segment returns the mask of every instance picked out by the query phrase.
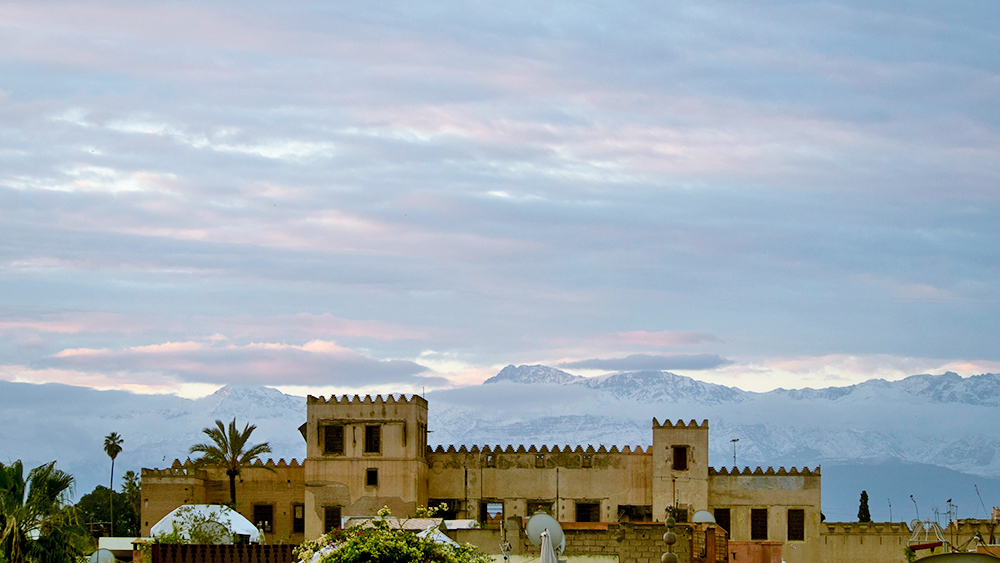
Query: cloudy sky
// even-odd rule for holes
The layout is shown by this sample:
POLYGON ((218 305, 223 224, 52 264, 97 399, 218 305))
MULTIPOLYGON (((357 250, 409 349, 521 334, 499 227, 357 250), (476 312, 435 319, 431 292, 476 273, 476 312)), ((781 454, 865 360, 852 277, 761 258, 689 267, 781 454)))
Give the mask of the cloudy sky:
POLYGON ((585 376, 625 369, 662 369, 749 390, 826 386, 950 370, 966 375, 1000 370, 1000 184, 1000 4, 993 2, 527 2, 397 3, 8 0, 0 3, 0 379, 201 395, 229 383, 264 384, 295 392, 410 392, 479 383, 507 364, 546 364, 585 376))

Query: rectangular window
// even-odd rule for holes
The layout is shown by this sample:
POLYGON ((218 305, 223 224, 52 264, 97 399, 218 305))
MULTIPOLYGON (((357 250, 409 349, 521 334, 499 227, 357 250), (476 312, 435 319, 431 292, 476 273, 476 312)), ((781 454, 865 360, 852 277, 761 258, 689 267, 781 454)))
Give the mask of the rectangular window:
POLYGON ((482 500, 480 506, 480 522, 484 527, 489 526, 496 527, 502 524, 504 511, 503 502, 499 500, 482 500))
POLYGON ((496 467, 497 457, 495 454, 486 454, 485 459, 485 466, 491 468, 496 467))
POLYGON ((600 522, 600 502, 576 502, 576 522, 600 522))
POLYGON ((324 427, 324 454, 345 454, 344 429, 344 425, 329 425, 324 427))
POLYGON ((535 459, 535 467, 538 468, 544 468, 546 464, 545 463, 545 455, 543 454, 536 454, 535 459))
POLYGON ((292 509, 292 533, 296 534, 300 533, 304 533, 305 525, 304 508, 304 504, 293 504, 292 509))
POLYGON ((324 534, 335 529, 339 529, 341 525, 341 506, 328 506, 324 508, 324 534))
POLYGON ((381 426, 377 425, 369 425, 365 427, 365 453, 381 453, 381 426))
POLYGON ((430 499, 428 502, 428 508, 432 507, 439 510, 435 513, 435 518, 441 518, 445 520, 453 520, 458 519, 462 503, 462 499, 430 499))
POLYGON ((714 508, 714 516, 717 525, 725 530, 729 533, 729 537, 732 537, 731 520, 731 515, 730 508, 714 508))
POLYGON ((368 468, 366 471, 366 486, 371 487, 378 487, 378 468, 368 468))
POLYGON ((536 499, 527 501, 527 516, 531 516, 539 512, 551 515, 553 514, 553 501, 549 500, 542 500, 536 499))
POLYGON ((684 471, 688 469, 688 446, 673 446, 673 463, 672 468, 676 471, 684 471))
POLYGON ((652 522, 652 507, 649 505, 619 505, 618 508, 619 521, 624 522, 652 522))
POLYGON ((255 526, 267 533, 273 532, 273 505, 265 505, 255 504, 253 507, 253 514, 255 526))
POLYGON ((591 468, 593 465, 593 456, 588 454, 581 457, 581 468, 591 468))
POLYGON ((751 510, 751 540, 768 540, 768 510, 765 508, 755 508, 751 510))
POLYGON ((805 535, 804 531, 805 525, 804 509, 795 509, 789 508, 787 514, 787 541, 805 541, 805 535))

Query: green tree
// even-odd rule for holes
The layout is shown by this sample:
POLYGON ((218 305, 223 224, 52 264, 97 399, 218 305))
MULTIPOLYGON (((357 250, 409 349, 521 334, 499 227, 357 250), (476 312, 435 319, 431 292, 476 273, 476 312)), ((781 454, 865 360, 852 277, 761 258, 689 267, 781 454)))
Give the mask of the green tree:
MULTIPOLYGON (((112 432, 104 438, 104 450, 111 459, 111 473, 109 487, 113 492, 113 481, 114 463, 117 456, 122 450, 123 439, 116 432, 112 432)), ((110 536, 114 536, 114 522, 113 495, 109 495, 111 517, 110 522, 111 523, 110 536)))
POLYGON ((112 526, 123 536, 137 536, 139 531, 139 517, 124 493, 118 493, 98 484, 93 491, 81 497, 76 505, 79 522, 93 532, 95 528, 107 525, 112 526), (114 505, 119 506, 113 515, 110 510, 111 504, 109 497, 113 497, 114 505))
POLYGON ((863 490, 861 493, 858 515, 859 522, 871 522, 871 518, 868 501, 869 501, 867 492, 863 490))
POLYGON ((379 517, 372 520, 372 527, 357 527, 344 530, 337 529, 313 541, 306 541, 294 550, 300 563, 310 562, 315 554, 319 553, 318 563, 413 563, 431 561, 446 563, 489 563, 493 559, 471 544, 446 544, 399 529, 391 528, 385 518, 389 513, 387 507, 379 511, 379 517))
POLYGON ((122 492, 123 500, 131 506, 133 511, 137 516, 141 516, 141 486, 139 477, 133 470, 128 470, 123 477, 123 483, 122 492))
POLYGON ((55 461, 32 469, 25 479, 21 460, 7 465, 0 463, 0 559, 10 563, 42 563, 71 562, 81 555, 86 544, 86 532, 77 523, 74 510, 67 506, 67 497, 71 493, 74 482, 73 476, 55 468, 55 461))
POLYGON ((267 442, 247 447, 252 432, 256 429, 255 425, 246 424, 242 431, 238 430, 235 417, 228 425, 228 431, 221 420, 216 420, 216 427, 209 427, 202 430, 210 439, 212 443, 203 443, 192 446, 189 453, 201 453, 203 457, 194 460, 197 466, 212 465, 225 470, 230 482, 230 506, 234 507, 236 503, 236 477, 240 475, 241 469, 258 459, 260 455, 271 452, 271 448, 267 442))

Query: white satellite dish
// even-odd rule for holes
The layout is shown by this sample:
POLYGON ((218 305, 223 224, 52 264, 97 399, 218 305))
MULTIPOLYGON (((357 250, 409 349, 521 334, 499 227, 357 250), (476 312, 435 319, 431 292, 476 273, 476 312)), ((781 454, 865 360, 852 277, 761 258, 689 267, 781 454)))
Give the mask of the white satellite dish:
POLYGON ((547 532, 555 555, 559 555, 563 553, 566 544, 565 535, 560 525, 557 520, 545 513, 535 513, 529 520, 525 528, 525 532, 534 546, 542 546, 542 534, 547 532))

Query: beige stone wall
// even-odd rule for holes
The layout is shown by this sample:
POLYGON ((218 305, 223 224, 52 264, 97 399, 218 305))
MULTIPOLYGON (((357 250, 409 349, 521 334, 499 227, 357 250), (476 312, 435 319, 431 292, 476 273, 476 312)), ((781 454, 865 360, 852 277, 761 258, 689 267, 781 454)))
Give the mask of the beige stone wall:
POLYGON ((458 499, 463 509, 461 517, 478 518, 480 502, 484 499, 504 500, 504 518, 528 517, 528 501, 543 501, 558 506, 556 518, 562 521, 575 521, 577 502, 596 502, 601 504, 600 517, 601 521, 617 521, 619 505, 650 505, 650 454, 641 448, 636 449, 574 448, 514 448, 510 446, 504 449, 498 446, 472 449, 449 447, 446 451, 442 446, 427 454, 428 469, 428 497, 432 499, 458 499), (584 456, 589 457, 591 467, 584 467, 584 456))
POLYGON ((904 523, 824 523, 821 544, 821 563, 905 563, 906 559, 904 551, 912 534, 911 529, 904 523))
POLYGON ((731 517, 730 539, 737 541, 751 541, 751 509, 765 507, 768 511, 768 541, 785 542, 781 557, 789 563, 812 563, 819 560, 821 544, 821 470, 772 468, 765 470, 758 467, 754 472, 747 468, 740 472, 714 469, 709 472, 709 503, 712 508, 729 508, 731 517), (803 509, 805 517, 805 541, 789 541, 787 537, 787 514, 789 509, 803 509))
MULTIPOLYGON (((249 520, 253 522, 254 504, 269 504, 273 506, 273 517, 272 532, 265 534, 265 540, 274 543, 301 543, 305 535, 293 533, 292 516, 292 506, 303 502, 304 490, 304 469, 295 459, 290 462, 269 460, 243 469, 237 480, 237 504, 235 509, 249 520)), ((165 470, 141 469, 141 535, 148 536, 150 527, 171 511, 185 504, 224 504, 230 501, 229 479, 223 470, 210 467, 195 470, 189 461, 182 466, 178 461, 173 468, 165 470)))
POLYGON ((652 465, 651 486, 653 517, 656 522, 665 520, 667 508, 671 506, 688 509, 689 513, 707 509, 709 504, 708 485, 708 441, 709 429, 707 419, 700 424, 693 420, 688 423, 666 421, 661 425, 654 417, 652 427, 652 465), (674 458, 675 446, 687 448, 687 470, 674 470, 674 458))

